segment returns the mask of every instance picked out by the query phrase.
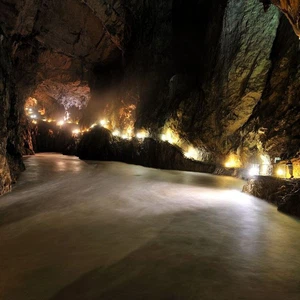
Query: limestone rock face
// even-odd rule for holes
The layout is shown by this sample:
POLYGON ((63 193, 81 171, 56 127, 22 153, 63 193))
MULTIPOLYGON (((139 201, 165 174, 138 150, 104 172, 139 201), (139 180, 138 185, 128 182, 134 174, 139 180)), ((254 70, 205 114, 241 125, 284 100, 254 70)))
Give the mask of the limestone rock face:
POLYGON ((280 157, 284 159, 297 156, 299 149, 299 113, 300 109, 299 102, 299 61, 298 42, 296 37, 290 29, 290 26, 285 18, 281 18, 280 26, 279 26, 271 57, 272 65, 261 100, 258 104, 248 121, 243 127, 240 133, 242 139, 239 143, 240 147, 244 149, 244 155, 249 158, 251 152, 261 149, 272 157, 280 157))
POLYGON ((257 177, 253 179, 250 179, 247 183, 243 188, 243 192, 247 193, 259 198, 263 199, 276 205, 279 211, 295 216, 300 217, 300 180, 285 180, 277 178, 267 177, 257 177))
POLYGON ((299 37, 300 39, 300 1, 298 0, 271 0, 271 2, 279 8, 285 15, 291 24, 295 32, 299 37))
MULTIPOLYGON (((158 11, 154 4, 148 4, 147 10, 157 12, 155 16, 138 14, 142 18, 135 21, 140 25, 136 38, 135 49, 126 69, 124 84, 121 87, 122 95, 137 106, 135 127, 148 129, 157 135, 169 129, 177 135, 180 145, 191 144, 198 148, 203 160, 221 162, 230 151, 237 151, 240 144, 240 130, 248 120, 262 97, 272 64, 270 57, 276 36, 280 18, 278 10, 273 6, 266 14, 256 0, 246 1, 209 1, 191 1, 187 7, 179 0, 172 3, 167 1, 160 5, 158 11), (153 23, 161 25, 157 27, 148 25, 153 23), (165 39, 168 34, 171 38, 165 39)), ((140 5, 137 9, 142 11, 146 8, 140 5)))
POLYGON ((20 128, 18 125, 18 121, 22 112, 18 104, 18 99, 15 93, 14 86, 14 79, 12 69, 13 67, 11 58, 8 51, 10 44, 8 39, 7 39, 2 32, 0 40, 0 108, 0 182, 0 195, 10 190, 11 188, 11 184, 15 181, 18 174, 24 167, 21 157, 20 150, 20 128))
POLYGON ((231 148, 233 143, 238 137, 238 131, 245 123, 251 115, 255 107, 260 100, 266 83, 269 70, 271 65, 270 56, 276 34, 279 21, 279 16, 275 9, 269 10, 266 15, 256 4, 256 1, 240 1, 238 5, 235 1, 229 1, 228 5, 225 12, 222 32, 220 38, 220 48, 214 74, 211 82, 205 82, 204 88, 206 99, 206 106, 202 114, 198 116, 200 128, 205 138, 205 143, 213 143, 210 148, 217 149, 224 154, 231 148), (214 137, 210 136, 212 131, 214 132, 214 137), (267 28, 262 31, 261 28, 267 28))
POLYGON ((85 133, 78 145, 77 154, 81 159, 91 160, 118 161, 136 164, 148 167, 164 169, 170 169, 211 173, 215 171, 216 167, 212 164, 208 164, 195 161, 185 158, 180 149, 166 142, 155 141, 155 140, 148 138, 144 140, 135 139, 129 140, 124 140, 112 136, 110 132, 104 128, 100 127, 95 127, 91 132, 85 133))

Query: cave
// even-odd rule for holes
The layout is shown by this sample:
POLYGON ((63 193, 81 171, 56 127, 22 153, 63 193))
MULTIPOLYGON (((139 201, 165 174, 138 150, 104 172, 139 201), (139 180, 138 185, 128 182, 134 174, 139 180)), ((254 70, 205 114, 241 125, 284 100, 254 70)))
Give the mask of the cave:
POLYGON ((300 2, 296 0, 150 0, 0 0, 0 300, 175 299, 299 299, 300 265, 299 219, 300 211, 300 2))

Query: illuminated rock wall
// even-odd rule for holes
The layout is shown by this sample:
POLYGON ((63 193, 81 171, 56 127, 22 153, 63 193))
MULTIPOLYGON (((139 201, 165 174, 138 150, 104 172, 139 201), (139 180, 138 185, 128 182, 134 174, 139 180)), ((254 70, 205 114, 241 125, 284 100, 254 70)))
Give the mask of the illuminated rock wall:
POLYGON ((279 8, 285 15, 288 19, 292 26, 295 32, 299 37, 300 39, 300 1, 298 0, 272 0, 271 2, 279 8))
POLYGON ((300 124, 299 83, 300 74, 299 47, 298 40, 292 31, 285 17, 282 17, 272 52, 271 57, 272 64, 264 91, 261 99, 248 121, 243 127, 240 132, 241 140, 238 142, 246 157, 248 158, 260 148, 267 153, 273 158, 278 157, 285 159, 296 157, 299 155, 300 136, 299 125, 300 124))
MULTIPOLYGON (((121 92, 124 97, 137 101, 135 128, 145 128, 156 138, 167 132, 171 132, 177 144, 185 150, 192 146, 197 149, 199 159, 222 163, 226 155, 232 152, 240 153, 241 129, 251 116, 265 89, 272 63, 270 58, 279 23, 279 11, 274 7, 270 8, 266 14, 256 0, 246 1, 190 1, 188 6, 180 0, 163 2, 157 1, 136 6, 138 12, 134 23, 136 35, 133 44, 133 48, 128 47, 127 63, 121 92)), ((246 162, 248 157, 240 159, 246 162)))
POLYGON ((243 188, 243 192, 250 194, 254 196, 265 200, 276 205, 278 208, 278 210, 284 213, 295 216, 300 217, 300 180, 284 180, 272 177, 257 177, 249 180, 243 188))

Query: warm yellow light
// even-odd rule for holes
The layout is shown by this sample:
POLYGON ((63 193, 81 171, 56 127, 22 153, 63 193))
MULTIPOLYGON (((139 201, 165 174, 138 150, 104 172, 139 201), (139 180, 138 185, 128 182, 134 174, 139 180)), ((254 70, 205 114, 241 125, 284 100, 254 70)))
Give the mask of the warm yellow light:
POLYGON ((199 155, 198 151, 193 147, 191 145, 188 149, 188 151, 184 153, 185 157, 188 157, 186 158, 197 160, 199 155))
POLYGON ((109 121, 105 119, 102 119, 99 123, 101 126, 107 129, 109 129, 109 121))
POLYGON ((57 124, 58 126, 62 126, 66 123, 62 120, 60 121, 58 121, 57 124))
POLYGON ((265 154, 261 154, 260 157, 262 163, 260 169, 260 175, 266 176, 267 175, 271 175, 271 161, 269 155, 265 154))
POLYGON ((252 166, 249 171, 249 175, 251 176, 255 176, 259 175, 259 166, 258 165, 256 166, 252 166))
POLYGON ((277 172, 276 172, 278 176, 284 176, 285 172, 281 169, 278 169, 277 172))
POLYGON ((139 139, 143 139, 149 136, 149 135, 148 131, 144 130, 140 130, 142 131, 137 132, 136 137, 139 139))
POLYGON ((94 128, 97 124, 95 123, 91 125, 90 128, 94 128))
POLYGON ((234 168, 238 166, 238 163, 234 160, 230 160, 225 163, 225 167, 230 168, 234 168))
POLYGON ((265 165, 265 164, 261 166, 260 175, 268 175, 269 171, 269 166, 271 165, 265 165))
POLYGON ((34 115, 29 116, 33 119, 36 119, 37 117, 38 116, 34 114, 34 115))
POLYGON ((230 154, 226 162, 225 163, 225 167, 228 168, 240 168, 242 164, 241 163, 240 159, 239 159, 238 155, 231 153, 233 154, 230 154))
POLYGON ((103 119, 99 122, 101 126, 105 126, 107 123, 108 122, 104 119, 103 119))
POLYGON ((112 133, 113 136, 120 136, 120 131, 118 130, 114 130, 112 133))
POLYGON ((260 156, 262 163, 266 165, 270 165, 270 160, 269 156, 265 154, 261 154, 260 156))
POLYGON ((46 108, 42 108, 37 111, 41 114, 40 115, 44 116, 46 112, 45 109, 46 108))
POLYGON ((130 139, 128 140, 132 139, 133 127, 131 126, 129 126, 123 130, 122 133, 121 138, 124 139, 130 139))
POLYGON ((174 144, 176 139, 178 142, 178 136, 175 136, 175 135, 171 129, 167 129, 166 132, 164 132, 161 136, 161 140, 164 141, 171 143, 169 144, 174 144))
POLYGON ((131 140, 133 138, 131 136, 127 134, 124 134, 120 137, 123 139, 131 140))
POLYGON ((77 135, 81 132, 79 129, 76 129, 72 131, 72 134, 77 135))
POLYGON ((32 121, 33 124, 37 124, 37 121, 35 120, 32 121))

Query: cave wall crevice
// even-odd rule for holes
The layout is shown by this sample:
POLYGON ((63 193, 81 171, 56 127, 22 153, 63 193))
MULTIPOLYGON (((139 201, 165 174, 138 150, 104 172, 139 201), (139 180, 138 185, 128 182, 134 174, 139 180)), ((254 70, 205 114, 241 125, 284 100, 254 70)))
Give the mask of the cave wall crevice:
POLYGON ((273 158, 278 157, 285 159, 298 156, 300 142, 299 137, 299 112, 300 108, 299 103, 299 81, 300 77, 299 42, 297 38, 292 31, 288 22, 285 17, 281 17, 280 22, 271 55, 272 64, 261 100, 257 105, 253 113, 241 131, 241 140, 238 144, 243 146, 245 157, 249 156, 249 152, 265 152, 273 158))

